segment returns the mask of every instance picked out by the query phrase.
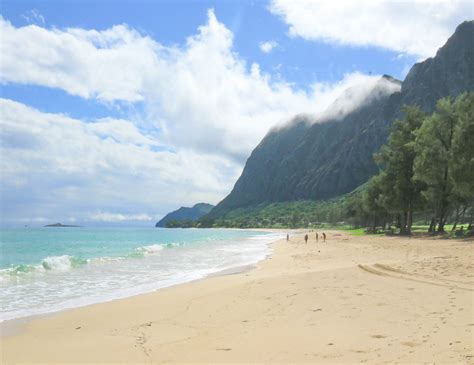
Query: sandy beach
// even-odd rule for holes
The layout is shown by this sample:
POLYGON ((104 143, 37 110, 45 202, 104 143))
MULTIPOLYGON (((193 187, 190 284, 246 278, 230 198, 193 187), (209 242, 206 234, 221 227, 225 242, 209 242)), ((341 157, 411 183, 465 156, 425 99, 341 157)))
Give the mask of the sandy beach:
POLYGON ((22 363, 247 363, 251 362, 268 363, 394 363, 399 362, 474 363, 474 242, 426 238, 408 238, 377 236, 351 236, 343 232, 329 231, 327 243, 316 242, 313 232, 307 245, 302 234, 292 236, 290 242, 280 241, 273 244, 273 255, 254 268, 237 274, 216 276, 138 296, 66 311, 29 321, 2 324, 1 362, 5 364, 22 363))

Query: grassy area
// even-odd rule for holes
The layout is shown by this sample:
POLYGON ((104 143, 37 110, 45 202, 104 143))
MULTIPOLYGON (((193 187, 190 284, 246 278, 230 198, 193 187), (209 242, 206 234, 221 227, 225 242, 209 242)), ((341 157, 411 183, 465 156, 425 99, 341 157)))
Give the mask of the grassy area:
MULTIPOLYGON (((429 226, 430 225, 413 225, 412 228, 412 232, 424 233, 428 232, 429 226)), ((453 224, 446 224, 444 228, 446 232, 451 232, 452 228, 453 228, 453 224)), ((468 225, 467 223, 465 224, 458 224, 456 228, 456 229, 460 229, 462 225, 463 227, 464 225, 464 229, 466 229, 468 225)))
POLYGON ((357 236, 372 235, 384 235, 385 233, 386 232, 379 231, 376 233, 368 233, 366 228, 362 228, 354 229, 351 228, 347 229, 343 229, 351 235, 353 236, 357 236))
POLYGON ((360 228, 358 229, 346 229, 345 231, 349 233, 350 235, 355 236, 363 236, 368 234, 365 228, 360 228))
MULTIPOLYGON (((373 235, 373 233, 368 233, 366 227, 355 229, 348 225, 326 225, 325 228, 330 229, 343 230, 353 236, 373 235)), ((413 225, 412 228, 412 233, 427 233, 429 226, 427 225, 413 225)), ((446 224, 445 229, 446 233, 451 234, 452 230, 453 224, 446 224)), ((382 231, 378 231, 375 235, 383 235, 386 233, 382 231)), ((456 230, 460 229, 461 225, 458 224, 456 230)), ((467 224, 464 224, 464 229, 467 229, 467 224)))

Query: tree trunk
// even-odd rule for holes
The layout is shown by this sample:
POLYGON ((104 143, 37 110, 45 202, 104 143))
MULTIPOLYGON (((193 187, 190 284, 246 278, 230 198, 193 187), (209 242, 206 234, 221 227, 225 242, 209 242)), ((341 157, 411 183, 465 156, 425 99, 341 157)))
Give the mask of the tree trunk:
POLYGON ((466 209, 467 209, 467 205, 465 205, 462 212, 461 224, 465 223, 464 222, 466 209))
POLYGON ((405 235, 410 234, 407 231, 408 213, 406 210, 404 213, 403 211, 403 221, 402 225, 400 229, 400 235, 405 235))
POLYGON ((430 225, 428 231, 430 233, 435 231, 436 227, 436 220, 433 216, 431 219, 430 225))
POLYGON ((410 211, 408 211, 407 223, 406 232, 407 235, 411 235, 411 229, 413 221, 413 213, 410 209, 410 211))
POLYGON ((446 221, 446 215, 443 211, 440 216, 439 221, 437 232, 439 233, 443 233, 445 232, 444 228, 446 221))
POLYGON ((452 231, 455 231, 458 221, 460 213, 460 208, 458 205, 456 209, 456 214, 454 223, 452 229, 452 231))
MULTIPOLYGON (((449 204, 447 195, 448 173, 448 167, 447 165, 444 171, 443 184, 443 185, 441 193, 440 205, 440 209, 438 230, 439 234, 444 232, 444 226, 446 222, 447 215, 448 209, 449 204)), ((452 135, 452 131, 451 129, 451 133, 450 142, 448 143, 451 143, 452 135)))

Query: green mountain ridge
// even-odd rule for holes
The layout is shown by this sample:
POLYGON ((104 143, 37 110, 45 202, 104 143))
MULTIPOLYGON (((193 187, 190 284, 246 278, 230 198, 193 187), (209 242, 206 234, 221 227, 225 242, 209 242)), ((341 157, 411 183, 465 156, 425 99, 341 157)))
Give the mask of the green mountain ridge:
MULTIPOLYGON (((378 173, 379 169, 373 160, 373 156, 387 140, 393 121, 402 116, 402 106, 416 104, 426 112, 432 112, 438 99, 447 96, 455 97, 465 91, 474 91, 474 21, 466 21, 458 26, 455 32, 434 57, 414 65, 403 82, 384 75, 376 86, 375 91, 384 82, 399 83, 401 87, 399 91, 384 94, 371 92, 363 105, 342 116, 336 112, 328 113, 331 117, 324 121, 315 123, 314 118, 306 115, 298 115, 287 125, 269 132, 251 154, 240 177, 229 195, 223 200, 203 219, 208 222, 234 215, 238 212, 245 212, 245 208, 268 205, 273 203, 303 200, 324 200, 337 198, 352 191, 366 182, 372 176, 378 173)), ((352 94, 348 94, 336 101, 332 109, 337 109, 338 105, 352 94)))
POLYGON ((173 211, 169 213, 158 222, 156 223, 155 227, 166 227, 168 223, 174 221, 178 222, 189 221, 195 221, 199 219, 210 212, 215 206, 210 204, 204 203, 199 203, 191 207, 182 207, 177 210, 173 211))

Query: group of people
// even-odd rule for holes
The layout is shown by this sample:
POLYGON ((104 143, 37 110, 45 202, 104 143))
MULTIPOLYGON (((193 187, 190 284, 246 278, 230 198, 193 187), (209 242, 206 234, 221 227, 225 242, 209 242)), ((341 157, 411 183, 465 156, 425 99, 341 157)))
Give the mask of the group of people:
MULTIPOLYGON (((326 236, 325 232, 322 232, 321 237, 322 235, 323 242, 326 242, 326 236)), ((309 238, 308 234, 305 234, 304 238, 306 245, 307 243, 309 238)), ((319 242, 319 236, 318 232, 315 233, 316 241, 317 242, 319 242)), ((287 241, 291 240, 290 239, 290 237, 288 233, 287 235, 287 241)))

